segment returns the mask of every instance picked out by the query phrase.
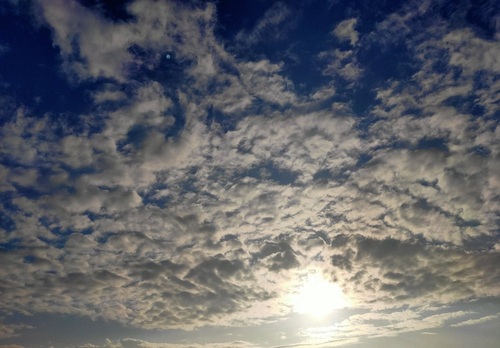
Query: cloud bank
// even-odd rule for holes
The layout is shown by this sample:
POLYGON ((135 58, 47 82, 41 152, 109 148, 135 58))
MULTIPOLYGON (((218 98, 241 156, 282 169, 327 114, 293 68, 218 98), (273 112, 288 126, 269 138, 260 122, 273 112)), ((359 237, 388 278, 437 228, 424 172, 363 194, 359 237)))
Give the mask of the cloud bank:
MULTIPOLYGON (((457 328, 499 318, 494 315, 472 320, 469 312, 432 313, 432 307, 485 298, 498 298, 500 277, 498 239, 500 180, 498 112, 500 47, 496 38, 488 38, 471 29, 454 27, 435 13, 432 6, 409 3, 376 23, 368 32, 355 17, 332 24, 331 33, 350 47, 324 48, 315 56, 327 83, 307 93, 299 93, 283 61, 242 58, 217 37, 216 5, 160 1, 131 1, 125 9, 132 19, 114 20, 75 1, 38 1, 34 3, 37 24, 50 29, 53 45, 59 49, 62 74, 74 85, 94 83, 89 111, 72 120, 51 113, 39 114, 17 102, 1 108, 6 116, 0 127, 0 169, 2 202, 0 256, 0 288, 2 313, 58 313, 110 320, 145 329, 191 329, 207 325, 243 326, 270 322, 290 314, 290 307, 282 298, 295 290, 303 276, 313 271, 340 285, 353 307, 366 312, 335 324, 337 343, 346 344, 359 335, 384 336, 439 327, 458 317, 457 328), (378 71, 366 62, 373 50, 387 52, 398 44, 411 59, 389 63, 390 76, 377 85, 368 85, 378 71), (363 113, 345 97, 344 85, 354 89, 366 83, 373 92, 373 100, 363 113), (400 78, 401 64, 408 64, 405 78, 400 78), (165 61, 165 52, 172 52, 172 61, 165 61), (337 88, 339 94, 323 92, 337 88)), ((238 32, 235 47, 244 50, 273 34, 273 41, 289 32, 278 28, 291 16, 291 9, 278 2, 250 29, 238 32)), ((127 339, 115 343, 108 341, 104 347, 178 347, 127 339)), ((6 325, 0 331, 0 337, 12 337, 18 326, 6 325)), ((336 341, 317 331, 303 333, 305 337, 320 337, 333 345, 336 341)), ((234 342, 221 347, 254 347, 252 343, 234 342)))

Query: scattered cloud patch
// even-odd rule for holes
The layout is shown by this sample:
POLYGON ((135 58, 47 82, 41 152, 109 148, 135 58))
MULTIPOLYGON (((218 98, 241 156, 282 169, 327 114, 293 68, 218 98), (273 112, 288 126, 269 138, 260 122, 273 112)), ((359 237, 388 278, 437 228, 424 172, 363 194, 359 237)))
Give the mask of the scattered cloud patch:
POLYGON ((350 18, 352 19, 347 19, 341 22, 337 25, 333 31, 333 33, 339 40, 344 41, 349 41, 352 46, 356 45, 359 39, 359 35, 355 28, 357 23, 357 18, 350 18))

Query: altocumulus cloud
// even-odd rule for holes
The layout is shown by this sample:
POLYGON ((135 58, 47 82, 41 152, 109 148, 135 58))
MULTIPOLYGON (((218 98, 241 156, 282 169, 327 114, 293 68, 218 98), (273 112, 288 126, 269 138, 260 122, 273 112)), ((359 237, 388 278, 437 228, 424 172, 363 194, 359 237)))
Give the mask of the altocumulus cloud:
MULTIPOLYGON (((356 342, 360 337, 393 336, 404 332, 474 325, 498 320, 498 315, 480 315, 450 304, 498 298, 500 291, 498 224, 500 185, 500 134, 497 126, 500 64, 498 33, 489 36, 465 25, 466 10, 456 10, 453 24, 435 8, 447 9, 444 1, 407 2, 373 21, 350 15, 328 25, 325 42, 309 55, 321 84, 305 88, 288 66, 304 60, 295 42, 283 55, 248 54, 265 43, 282 45, 308 14, 305 8, 290 8, 279 2, 268 8, 254 23, 238 31, 231 40, 221 38, 217 4, 140 0, 126 3, 127 18, 111 19, 102 9, 77 2, 38 0, 30 4, 30 20, 49 31, 59 58, 58 72, 73 86, 87 86, 88 108, 70 120, 54 111, 42 112, 2 90, 0 137, 1 218, 0 269, 1 316, 0 338, 11 338, 32 327, 11 321, 12 313, 27 315, 46 313, 83 316, 144 329, 193 329, 205 326, 240 327, 274 322, 290 315, 290 307, 282 298, 311 269, 340 286, 357 312, 328 327, 301 329, 297 335, 306 345, 341 345, 356 342), (284 26, 296 12, 293 25, 284 26), (165 61, 165 52, 172 52, 171 60, 165 61)), ((131 338, 83 347, 201 347, 205 345, 152 343, 131 338)), ((235 341, 210 347, 257 347, 254 343, 235 341)), ((0 54, 7 57, 15 48, 0 42, 0 54)), ((9 5, 9 9, 24 10, 23 5, 9 5)))

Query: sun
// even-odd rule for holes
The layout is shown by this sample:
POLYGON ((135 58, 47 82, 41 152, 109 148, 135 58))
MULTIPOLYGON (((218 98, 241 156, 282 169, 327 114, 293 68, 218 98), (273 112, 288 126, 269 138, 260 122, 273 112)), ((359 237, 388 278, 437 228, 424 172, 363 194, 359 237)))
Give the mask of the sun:
POLYGON ((323 319, 335 310, 347 307, 348 305, 348 301, 341 288, 336 284, 330 282, 318 274, 311 274, 304 278, 302 284, 292 296, 292 304, 294 312, 309 315, 317 319, 323 319))

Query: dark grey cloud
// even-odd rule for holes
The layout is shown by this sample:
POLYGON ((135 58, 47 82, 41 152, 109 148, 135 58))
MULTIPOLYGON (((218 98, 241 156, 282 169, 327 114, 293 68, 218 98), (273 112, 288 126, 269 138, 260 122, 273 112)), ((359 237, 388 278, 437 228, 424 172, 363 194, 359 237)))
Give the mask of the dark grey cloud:
POLYGON ((351 280, 359 286, 355 290, 372 298, 372 301, 382 300, 393 306, 398 306, 405 303, 410 304, 417 298, 421 303, 415 305, 422 305, 427 301, 431 302, 440 299, 444 301, 454 301, 485 296, 490 296, 495 293, 495 284, 500 276, 492 267, 498 260, 498 253, 469 252, 451 247, 445 248, 427 243, 421 240, 405 241, 390 238, 376 239, 357 236, 348 237, 350 247, 341 254, 335 253, 331 259, 333 266, 340 271, 334 272, 339 278, 344 277, 347 270, 351 280), (369 293, 373 291, 376 293, 375 297, 369 293))

